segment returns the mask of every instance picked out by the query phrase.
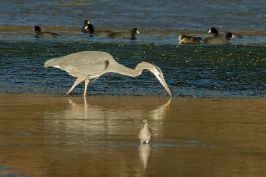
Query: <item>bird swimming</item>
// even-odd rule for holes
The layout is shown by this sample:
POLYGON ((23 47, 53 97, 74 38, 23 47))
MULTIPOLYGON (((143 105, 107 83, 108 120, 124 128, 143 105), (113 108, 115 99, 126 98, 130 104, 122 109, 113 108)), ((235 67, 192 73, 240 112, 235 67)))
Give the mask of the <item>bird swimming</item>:
POLYGON ((90 24, 89 20, 85 20, 84 23, 84 24, 81 30, 83 33, 89 33, 90 31, 88 27, 89 26, 93 24, 90 24))
POLYGON ((217 28, 213 27, 208 31, 208 33, 213 34, 214 37, 218 36, 225 37, 227 33, 232 33, 232 38, 242 38, 242 35, 236 33, 228 32, 230 31, 223 32, 219 32, 217 28))
POLYGON ((143 124, 139 130, 138 135, 138 136, 142 145, 144 143, 148 144, 152 136, 152 132, 148 125, 147 121, 145 118, 143 121, 143 124))
POLYGON ((136 35, 139 34, 140 34, 140 33, 137 28, 133 28, 132 27, 131 32, 114 32, 108 35, 108 37, 113 38, 111 39, 118 38, 129 39, 134 40, 136 39, 136 35))
POLYGON ((196 37, 184 35, 179 35, 179 43, 182 44, 200 44, 200 42, 202 38, 200 37, 196 37))
POLYGON ((204 39, 203 40, 205 44, 216 44, 214 45, 219 44, 230 44, 230 39, 233 38, 233 34, 231 32, 227 32, 225 36, 221 35, 216 36, 212 37, 208 37, 204 39))
POLYGON ((51 32, 42 32, 40 26, 35 26, 33 30, 33 31, 37 32, 36 33, 35 37, 40 38, 54 38, 59 37, 59 34, 51 32))
POLYGON ((172 96, 171 92, 165 81, 163 74, 160 68, 147 62, 142 62, 137 65, 135 69, 131 69, 124 66, 116 62, 116 60, 108 53, 100 51, 83 51, 74 53, 64 56, 57 58, 53 58, 45 62, 44 67, 52 67, 60 69, 68 72, 72 76, 77 78, 73 85, 70 89, 66 94, 67 95, 81 82, 85 81, 84 97, 86 95, 88 83, 92 80, 94 80, 107 73, 116 73, 132 77, 136 77, 140 75, 144 69, 151 71, 163 86, 170 96, 172 96))
POLYGON ((90 20, 85 20, 84 23, 84 25, 81 30, 83 33, 87 33, 91 36, 90 37, 98 36, 99 37, 106 37, 114 32, 110 30, 96 31, 94 27, 89 21, 90 20))

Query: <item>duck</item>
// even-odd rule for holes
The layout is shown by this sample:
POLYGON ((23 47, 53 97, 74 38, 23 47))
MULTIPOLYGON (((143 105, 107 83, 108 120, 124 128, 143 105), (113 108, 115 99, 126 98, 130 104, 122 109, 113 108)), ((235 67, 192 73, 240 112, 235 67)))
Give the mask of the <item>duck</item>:
POLYGON ((203 38, 200 37, 196 37, 184 35, 179 35, 179 44, 200 44, 201 39, 203 38))
POLYGON ((136 39, 136 35, 139 34, 140 34, 140 33, 137 28, 132 28, 130 33, 128 32, 114 32, 107 36, 110 38, 115 39, 113 38, 118 38, 129 39, 134 40, 136 39))
POLYGON ((204 39, 203 40, 205 44, 230 44, 230 39, 233 38, 233 34, 231 32, 227 32, 225 36, 221 35, 216 36, 212 37, 208 37, 204 39))
POLYGON ((236 33, 228 32, 230 31, 223 32, 219 32, 217 28, 213 27, 207 32, 213 34, 213 36, 217 36, 221 35, 222 36, 226 36, 227 33, 232 33, 232 38, 242 38, 242 35, 236 33))
POLYGON ((145 143, 148 144, 152 136, 152 132, 148 125, 147 121, 145 118, 143 121, 143 124, 139 130, 138 134, 139 140, 140 138, 140 143, 143 144, 145 143))
POLYGON ((33 31, 37 32, 36 33, 35 37, 40 38, 55 38, 61 36, 57 33, 49 32, 43 32, 41 31, 41 27, 39 26, 35 26, 33 30, 33 31))
POLYGON ((90 33, 90 31, 89 28, 90 30, 89 26, 90 26, 94 27, 92 26, 94 25, 90 24, 89 20, 85 20, 84 23, 84 24, 81 30, 83 33, 90 33))
POLYGON ((94 27, 90 22, 89 20, 85 20, 84 23, 84 25, 81 30, 84 33, 88 33, 90 37, 95 37, 93 36, 97 37, 95 36, 100 37, 106 37, 112 33, 114 32, 110 30, 96 31, 94 27))

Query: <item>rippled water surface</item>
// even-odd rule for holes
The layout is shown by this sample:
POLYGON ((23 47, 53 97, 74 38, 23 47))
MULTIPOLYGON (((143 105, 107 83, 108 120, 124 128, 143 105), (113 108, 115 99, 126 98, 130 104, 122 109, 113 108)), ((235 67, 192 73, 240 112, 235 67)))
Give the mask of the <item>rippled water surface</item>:
MULTIPOLYGON (((152 44, 144 44, 136 42, 120 44, 79 42, 43 41, 37 40, 34 42, 0 42, 1 49, 1 76, 0 81, 1 85, 0 90, 1 93, 21 93, 56 94, 63 95, 68 91, 74 82, 75 78, 71 77, 64 71, 53 68, 44 68, 44 62, 50 58, 57 57, 84 50, 99 50, 109 52, 120 63, 130 68, 134 68, 140 61, 146 61, 154 64, 160 67, 164 73, 165 79, 174 96, 203 97, 265 97, 266 79, 265 75, 266 61, 265 46, 248 46, 238 45, 216 46, 201 45, 197 46, 191 46, 152 44)), ((116 95, 145 96, 149 95, 158 96, 167 96, 167 93, 155 77, 148 71, 144 71, 142 75, 135 78, 128 77, 113 73, 104 75, 88 86, 88 95, 116 95)), ((81 95, 83 92, 84 85, 82 82, 72 93, 81 95)))
MULTIPOLYGON (((246 0, 242 1, 236 0, 235 1, 223 0, 214 1, 208 0, 198 1, 194 0, 182 1, 165 1, 153 0, 143 1, 139 0, 131 1, 121 1, 117 0, 113 1, 108 0, 94 1, 76 1, 66 0, 54 1, 48 0, 44 1, 22 0, 13 0, 9 1, 0 1, 0 15, 1 19, 0 24, 0 40, 31 40, 33 35, 32 28, 36 25, 42 26, 44 30, 57 32, 61 35, 60 40, 81 40, 85 39, 83 35, 80 31, 83 24, 84 20, 89 19, 96 29, 110 29, 116 31, 126 31, 133 27, 137 27, 141 33, 138 38, 139 41, 151 43, 152 42, 172 44, 178 44, 177 37, 180 34, 190 34, 204 37, 208 36, 207 31, 213 26, 218 28, 222 31, 231 31, 240 33, 245 37, 241 39, 234 39, 232 43, 239 44, 265 44, 266 37, 265 26, 265 18, 266 4, 264 0, 246 0)), ((104 42, 107 39, 99 39, 104 42)))

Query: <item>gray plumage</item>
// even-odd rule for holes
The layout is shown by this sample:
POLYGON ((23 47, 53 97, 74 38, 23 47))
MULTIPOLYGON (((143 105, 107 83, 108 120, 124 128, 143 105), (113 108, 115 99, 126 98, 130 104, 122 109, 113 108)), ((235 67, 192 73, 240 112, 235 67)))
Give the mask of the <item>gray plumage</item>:
POLYGON ((152 136, 152 132, 148 125, 147 121, 145 118, 143 121, 143 124, 139 130, 138 135, 139 138, 141 143, 145 143, 148 144, 152 136))
POLYGON ((137 65, 135 69, 131 69, 124 66, 116 62, 114 58, 108 53, 99 51, 84 51, 75 53, 61 57, 51 59, 45 62, 44 67, 54 67, 63 70, 67 72, 72 76, 77 78, 75 82, 71 88, 67 93, 67 95, 81 82, 85 81, 84 97, 86 95, 87 87, 90 80, 96 79, 106 73, 111 72, 133 77, 136 77, 142 73, 142 70, 146 69, 152 72, 170 95, 172 94, 166 83, 164 79, 163 74, 160 68, 151 64, 146 62, 142 62, 137 65))

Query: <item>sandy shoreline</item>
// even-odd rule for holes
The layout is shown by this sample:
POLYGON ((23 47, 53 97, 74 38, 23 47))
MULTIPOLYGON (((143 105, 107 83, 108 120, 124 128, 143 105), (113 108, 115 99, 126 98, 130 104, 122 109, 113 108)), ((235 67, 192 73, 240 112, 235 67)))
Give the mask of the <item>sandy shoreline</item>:
POLYGON ((259 103, 261 107, 264 103, 266 107, 266 98, 202 98, 180 97, 173 97, 175 98, 167 97, 156 97, 150 96, 152 97, 130 96, 122 96, 118 95, 112 96, 86 96, 85 98, 82 96, 68 96, 52 94, 0 94, 0 104, 3 104, 5 102, 12 102, 12 100, 21 102, 33 100, 43 100, 44 103, 48 101, 52 102, 57 101, 74 100, 81 103, 84 103, 84 101, 102 104, 106 104, 110 103, 110 105, 121 102, 124 104, 149 105, 158 105, 163 104, 170 101, 171 103, 175 102, 182 103, 186 104, 187 100, 189 102, 191 101, 207 103, 208 104, 213 102, 214 101, 218 101, 223 103, 228 102, 226 103, 231 103, 240 102, 244 104, 259 103))
MULTIPOLYGON (((208 34, 207 31, 193 30, 155 30, 141 29, 141 33, 144 34, 149 34, 158 33, 166 35, 169 34, 208 34)), ((29 33, 32 33, 33 26, 0 26, 0 32, 6 33, 9 32, 16 32, 20 35, 26 34, 25 33, 25 31, 29 33), (23 31, 23 33, 18 33, 21 31, 23 31)), ((61 31, 69 33, 74 32, 80 32, 81 28, 79 27, 56 26, 55 26, 42 26, 43 31, 57 31, 57 32, 61 31)), ((266 31, 258 30, 229 30, 231 31, 242 35, 249 36, 266 36, 266 31)), ((112 30, 116 31, 123 30, 127 30, 129 29, 117 28, 112 28, 112 30)), ((110 29, 107 27, 97 27, 98 30, 105 30, 110 29)), ((82 34, 83 33, 79 34, 82 35, 82 34)))
MULTIPOLYGON (((56 176, 75 176, 81 172, 85 174, 97 174, 93 176, 104 176, 99 168, 105 169, 114 176, 128 167, 136 169, 141 172, 141 162, 138 153, 139 144, 137 133, 143 119, 147 119, 153 132, 151 144, 152 152, 152 157, 149 161, 145 160, 149 168, 155 169, 164 176, 166 167, 172 170, 174 175, 165 176, 175 176, 183 168, 191 169, 195 165, 197 173, 199 168, 215 169, 211 166, 205 165, 206 157, 212 160, 210 164, 219 167, 223 163, 226 169, 239 169, 243 170, 242 161, 247 161, 258 166, 265 172, 265 161, 261 157, 266 146, 265 141, 265 130, 266 98, 242 98, 238 99, 228 98, 197 98, 177 97, 173 98, 161 97, 93 96, 87 96, 84 105, 84 97, 37 94, 0 94, 0 155, 3 160, 0 161, 0 167, 6 167, 14 170, 0 170, 1 174, 23 174, 23 176, 56 176), (191 156, 197 156, 196 160, 191 160, 191 156), (177 168, 173 168, 173 164, 178 164, 177 168), (188 160, 192 162, 187 164, 188 160)), ((217 173, 221 174, 224 169, 216 168, 217 173)), ((249 170, 242 173, 248 174, 249 170)))

